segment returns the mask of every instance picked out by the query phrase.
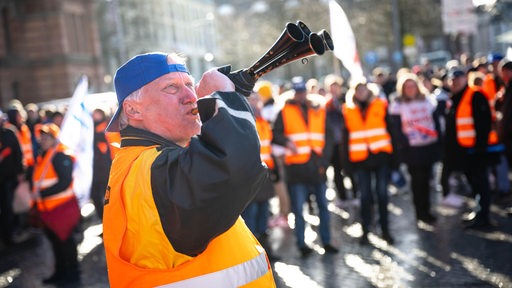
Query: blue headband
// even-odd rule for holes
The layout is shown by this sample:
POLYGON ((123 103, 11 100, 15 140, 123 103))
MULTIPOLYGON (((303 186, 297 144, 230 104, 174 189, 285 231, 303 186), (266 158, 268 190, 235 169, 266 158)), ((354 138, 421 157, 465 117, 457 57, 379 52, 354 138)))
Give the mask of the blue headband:
POLYGON ((185 65, 181 64, 170 64, 168 65, 169 69, 169 73, 174 72, 183 72, 189 74, 190 74, 185 65))

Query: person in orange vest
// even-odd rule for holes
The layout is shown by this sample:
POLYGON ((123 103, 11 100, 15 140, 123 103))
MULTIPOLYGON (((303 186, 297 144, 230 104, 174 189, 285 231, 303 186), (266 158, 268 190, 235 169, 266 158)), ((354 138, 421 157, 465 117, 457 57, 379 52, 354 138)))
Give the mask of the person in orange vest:
MULTIPOLYGON (((498 68, 501 73, 505 86, 501 92, 496 105, 498 117, 497 129, 500 142, 504 144, 504 154, 508 167, 512 167, 512 90, 512 60, 505 58, 500 63, 498 68)), ((508 190, 499 196, 501 204, 508 206, 508 212, 509 216, 512 216, 512 203, 510 200, 510 196, 512 195, 512 191, 508 190), (509 199, 507 203, 507 199, 509 199)))
POLYGON ((388 220, 388 192, 387 187, 389 182, 393 156, 392 138, 389 132, 389 119, 387 111, 388 104, 386 100, 376 96, 377 94, 369 88, 365 79, 355 80, 351 89, 347 94, 347 101, 342 107, 345 126, 344 136, 347 156, 353 168, 360 192, 361 208, 361 215, 363 234, 359 243, 366 246, 369 242, 368 236, 372 222, 373 202, 373 194, 376 193, 379 215, 379 220, 382 238, 390 244, 394 244, 394 240, 390 232, 388 220), (376 188, 371 187, 373 181, 376 188))
POLYGON ((10 129, 14 131, 17 137, 21 147, 23 156, 23 164, 27 179, 31 179, 31 177, 34 165, 34 158, 32 140, 31 133, 29 128, 24 122, 22 113, 26 113, 21 105, 12 105, 7 112, 8 121, 6 124, 10 129))
POLYGON ((103 202, 110 172, 110 167, 112 162, 111 153, 111 146, 106 137, 104 132, 108 124, 105 112, 102 108, 97 108, 92 111, 92 116, 94 124, 93 153, 93 172, 91 189, 91 193, 90 197, 95 207, 96 214, 101 221, 103 218, 103 202))
POLYGON ((242 216, 248 227, 253 233, 265 249, 269 258, 273 262, 281 259, 274 254, 268 240, 268 236, 269 204, 269 200, 275 195, 274 184, 280 180, 276 164, 273 157, 271 144, 272 138, 272 132, 270 124, 262 117, 261 112, 263 104, 262 100, 257 92, 253 92, 248 99, 250 105, 254 113, 256 123, 256 127, 260 141, 260 149, 261 159, 267 166, 269 170, 269 176, 262 187, 260 191, 245 209, 242 216))
POLYGON ((22 160, 22 154, 18 139, 13 131, 3 126, 5 119, 5 114, 0 110, 0 236, 3 243, 7 246, 15 243, 14 238, 15 232, 19 225, 18 220, 13 209, 13 205, 15 190, 18 185, 24 178, 22 160))
MULTIPOLYGON (((290 212, 290 201, 284 177, 282 177, 284 173, 284 147, 274 144, 271 145, 272 150, 272 154, 276 167, 276 172, 279 176, 276 182, 275 180, 273 184, 279 203, 279 208, 278 213, 269 219, 269 227, 276 227, 289 228, 288 219, 288 215, 290 212)), ((261 109, 261 117, 267 121, 271 125, 272 125, 280 109, 274 98, 274 86, 271 81, 259 80, 256 84, 255 89, 264 105, 261 109)))
MULTIPOLYGON (((60 131, 59 127, 52 123, 41 125, 40 133, 40 153, 37 158, 34 169, 33 179, 35 194, 40 196, 36 201, 37 209, 41 211, 53 209, 75 197, 72 187, 73 177, 72 175, 74 158, 63 144, 59 143, 58 138, 60 131)), ((78 256, 77 245, 75 238, 71 232, 63 239, 59 237, 57 232, 48 227, 44 227, 44 232, 50 243, 53 251, 54 259, 54 272, 50 277, 43 280, 43 284, 70 285, 77 285, 80 281, 80 274, 77 256, 78 256)), ((77 220, 75 227, 79 224, 77 220)))
POLYGON ((333 147, 332 155, 329 164, 333 167, 334 177, 334 182, 338 198, 336 204, 341 207, 347 207, 348 204, 353 203, 348 201, 357 201, 357 197, 356 193, 357 189, 357 185, 354 180, 352 171, 350 171, 350 166, 346 164, 348 160, 343 157, 342 149, 343 137, 342 132, 344 124, 341 108, 342 104, 345 103, 346 89, 343 87, 344 79, 336 74, 328 74, 324 80, 324 86, 328 92, 326 95, 326 117, 329 122, 332 129, 333 147), (347 195, 347 190, 344 184, 344 179, 345 175, 349 177, 352 183, 352 196, 347 195))
POLYGON ((512 98, 512 60, 508 59, 504 59, 500 64, 499 68, 505 84, 505 88, 500 95, 497 105, 497 110, 499 111, 498 132, 499 137, 501 142, 504 143, 505 149, 505 154, 508 161, 509 167, 512 167, 512 98))
MULTIPOLYGON (((489 152, 494 153, 493 158, 499 158, 494 165, 490 165, 489 170, 491 179, 494 179, 494 185, 491 185, 491 193, 498 197, 493 197, 495 202, 500 200, 499 199, 510 190, 510 181, 508 176, 509 168, 505 154, 505 147, 498 136, 498 124, 496 104, 498 99, 497 96, 502 92, 498 93, 495 89, 490 89, 490 87, 496 87, 493 74, 489 73, 485 75, 478 71, 470 71, 468 74, 468 85, 477 89, 487 97, 491 111, 492 122, 491 123, 491 130, 489 136, 489 141, 496 142, 493 146, 488 148, 489 152), (492 81, 490 85, 486 81, 490 76, 492 81)), ((475 213, 470 213, 469 217, 475 213)))
MULTIPOLYGON (((114 82, 119 106, 106 129, 111 132, 120 131, 121 147, 113 160, 104 202, 103 235, 110 287, 276 287, 266 252, 239 216, 257 193, 267 176, 267 167, 261 163, 259 142, 254 117, 246 99, 235 91, 241 85, 236 75, 232 80, 215 69, 207 70, 196 86, 185 64, 185 59, 174 53, 152 52, 135 56, 122 65, 116 72, 114 82)), ((251 91, 255 83, 245 83, 243 91, 251 91)))
MULTIPOLYGON (((496 99, 497 92, 501 90, 504 86, 504 82, 500 74, 499 67, 499 62, 505 57, 499 53, 489 53, 487 59, 488 67, 486 67, 486 71, 484 71, 486 75, 483 82, 483 89, 487 95, 486 94, 492 105, 496 99)), ((494 108, 493 104, 490 108, 494 108)))
POLYGON ((466 228, 471 229, 484 229, 492 227, 490 216, 491 193, 488 175, 488 166, 496 161, 488 151, 488 146, 492 144, 490 135, 492 119, 490 107, 486 97, 478 88, 468 86, 468 77, 465 71, 459 68, 453 68, 448 74, 452 94, 451 98, 452 104, 448 111, 446 118, 445 149, 445 156, 443 164, 452 167, 454 171, 463 171, 468 180, 473 194, 479 196, 479 210, 466 228))
POLYGON ((326 182, 325 171, 328 165, 332 148, 330 135, 325 131, 331 131, 327 126, 325 107, 312 102, 307 99, 307 92, 306 85, 302 77, 298 76, 291 79, 295 96, 287 101, 275 120, 273 130, 273 143, 286 147, 285 158, 285 177, 291 202, 292 212, 295 216, 295 226, 294 230, 298 248, 303 258, 309 255, 314 251, 305 242, 305 221, 303 215, 303 206, 310 193, 314 195, 319 210, 320 226, 320 239, 326 253, 338 253, 338 249, 331 245, 330 220, 326 196, 326 182))
POLYGON ((42 120, 39 113, 39 109, 37 105, 33 103, 29 103, 23 108, 26 110, 27 116, 25 123, 28 126, 31 133, 32 145, 33 154, 35 159, 37 155, 39 148, 38 138, 39 136, 39 130, 42 123, 42 120))

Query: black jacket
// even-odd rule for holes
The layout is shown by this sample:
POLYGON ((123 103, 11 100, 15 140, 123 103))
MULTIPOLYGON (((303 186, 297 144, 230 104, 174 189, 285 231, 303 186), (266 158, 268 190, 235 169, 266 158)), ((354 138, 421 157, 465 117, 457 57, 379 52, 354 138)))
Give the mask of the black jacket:
POLYGON ((0 158, 0 180, 4 180, 16 178, 20 174, 23 172, 22 158, 22 154, 19 142, 15 134, 12 130, 6 128, 0 127, 0 154, 2 155, 0 158))
POLYGON ((497 107, 501 113, 502 117, 498 124, 498 132, 500 140, 505 146, 505 153, 511 164, 512 164, 512 80, 507 86, 501 102, 499 108, 497 107))

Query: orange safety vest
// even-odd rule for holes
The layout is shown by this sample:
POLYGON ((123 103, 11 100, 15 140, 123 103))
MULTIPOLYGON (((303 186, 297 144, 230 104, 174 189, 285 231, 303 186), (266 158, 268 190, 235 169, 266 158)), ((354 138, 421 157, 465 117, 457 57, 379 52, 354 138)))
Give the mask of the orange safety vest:
POLYGON ((110 146, 111 159, 114 159, 116 153, 119 151, 120 147, 121 137, 119 132, 105 132, 105 136, 110 146))
MULTIPOLYGON (((97 141, 96 146, 98 149, 102 154, 106 154, 108 151, 110 155, 108 156, 112 156, 112 155, 109 151, 109 147, 110 145, 106 136, 105 137, 105 141, 97 141)), ((105 130, 107 126, 107 122, 105 121, 104 121, 100 123, 95 127, 95 133, 104 133, 105 130)))
POLYGON ((300 105, 288 103, 282 108, 282 117, 284 125, 284 135, 290 140, 294 142, 297 149, 297 153, 294 153, 288 149, 286 149, 285 156, 285 164, 305 164, 310 158, 312 150, 321 157, 325 143, 325 129, 326 113, 325 108, 321 107, 317 108, 308 108, 307 111, 308 123, 305 122, 300 105))
MULTIPOLYGON (((64 145, 59 143, 57 147, 51 148, 45 153, 44 157, 39 155, 35 164, 33 174, 33 193, 43 190, 56 184, 59 180, 52 163, 52 160, 55 153, 62 152, 70 155, 74 161, 74 158, 69 154, 69 150, 64 145)), ((46 211, 51 210, 64 203, 75 196, 72 188, 73 184, 71 182, 70 186, 61 192, 44 198, 41 198, 36 201, 38 210, 44 210, 46 211)))
POLYGON ((26 124, 22 124, 20 130, 14 125, 10 123, 5 123, 5 127, 13 131, 18 139, 22 153, 22 159, 24 167, 30 167, 34 165, 34 159, 32 143, 30 130, 26 124))
POLYGON ((393 150, 391 139, 386 127, 385 117, 388 103, 376 97, 368 106, 365 119, 364 120, 359 106, 343 104, 342 109, 349 135, 348 144, 349 158, 351 162, 360 162, 366 160, 369 155, 369 150, 373 155, 382 152, 391 154, 393 150))
POLYGON ((35 140, 36 138, 39 142, 41 132, 41 128, 43 124, 44 123, 36 123, 34 126, 34 132, 35 140))
POLYGON ((256 117, 256 127, 260 140, 260 152, 261 160, 266 164, 269 169, 273 169, 275 166, 271 153, 272 151, 271 143, 272 139, 272 131, 270 125, 266 120, 261 117, 256 117))
POLYGON ((32 142, 30 129, 29 128, 26 124, 22 124, 21 129, 20 129, 18 138, 20 142, 20 145, 22 150, 24 163, 29 167, 34 165, 34 158, 32 142))
MULTIPOLYGON (((487 73, 484 79, 483 80, 482 87, 483 93, 486 97, 490 103, 494 103, 495 98, 497 93, 496 86, 494 78, 494 75, 491 73, 487 73)), ((495 105, 491 105, 492 108, 495 105)))
MULTIPOLYGON (((470 148, 475 146, 476 142, 476 132, 474 126, 474 122, 472 108, 472 104, 473 94, 476 92, 480 92, 485 95, 485 92, 483 92, 477 87, 468 87, 464 93, 457 108, 456 113, 456 125, 457 139, 459 143, 462 147, 470 148)), ((488 138, 488 145, 494 145, 498 143, 498 135, 496 129, 491 129, 488 138)))
POLYGON ((110 285, 114 288, 121 287, 166 287, 170 288, 187 287, 212 287, 216 288, 233 287, 275 287, 270 265, 263 249, 240 217, 232 227, 212 240, 204 251, 195 258, 175 251, 164 232, 152 194, 150 177, 151 165, 160 152, 154 146, 146 147, 138 146, 119 149, 113 162, 106 194, 103 224, 104 240, 110 285), (145 224, 137 226, 136 230, 128 231, 128 227, 138 222, 145 224), (134 254, 126 251, 136 251, 134 254))

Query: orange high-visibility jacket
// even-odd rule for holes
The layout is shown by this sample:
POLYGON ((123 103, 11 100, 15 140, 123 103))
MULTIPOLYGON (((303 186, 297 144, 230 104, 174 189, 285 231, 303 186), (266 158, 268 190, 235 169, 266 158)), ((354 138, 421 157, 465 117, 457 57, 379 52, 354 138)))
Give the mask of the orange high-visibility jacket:
POLYGON ((382 152, 391 154, 393 150, 390 136, 387 130, 385 119, 387 108, 387 103, 379 98, 376 98, 368 105, 365 119, 364 120, 359 106, 343 104, 342 109, 348 133, 348 146, 349 158, 351 162, 360 162, 366 160, 370 153, 375 154, 382 152))
MULTIPOLYGON (((108 151, 110 156, 112 157, 112 153, 110 152, 109 151, 110 145, 106 136, 105 134, 105 140, 103 141, 97 141, 96 146, 98 149, 102 154, 106 154, 108 151)), ((95 133, 104 133, 108 123, 105 121, 104 121, 100 123, 95 127, 95 133)))
MULTIPOLYGON (((52 186, 56 184, 59 180, 52 163, 53 155, 58 152, 62 152, 70 156, 74 161, 74 157, 72 156, 64 145, 59 143, 56 147, 49 149, 43 156, 39 155, 35 164, 33 174, 33 184, 34 193, 37 188, 40 191, 52 186), (44 175, 43 174, 46 168, 46 171, 44 175)), ((71 183, 66 189, 56 194, 36 200, 38 210, 51 210, 64 203, 75 196, 72 188, 73 184, 71 183)))
POLYGON ((272 148, 271 144, 272 138, 272 132, 270 124, 266 120, 261 117, 256 117, 256 127, 260 140, 260 146, 261 144, 260 150, 261 160, 266 164, 269 169, 272 169, 276 166, 272 157, 272 148))
POLYGON ((34 158, 33 149, 30 130, 26 124, 22 124, 19 130, 15 125, 6 122, 5 127, 13 131, 15 134, 19 142, 22 151, 23 159, 22 159, 24 167, 30 167, 34 165, 34 158))
MULTIPOLYGON (((464 93, 462 97, 456 111, 456 125, 457 139, 459 143, 462 147, 470 148, 476 146, 476 132, 474 126, 474 121, 472 107, 473 93, 482 91, 477 87, 468 87, 464 93)), ((491 129, 488 138, 488 145, 494 145, 498 143, 498 137, 497 133, 495 129, 491 129)))
POLYGON ((324 107, 320 107, 316 108, 308 107, 307 112, 308 121, 306 125, 303 115, 302 110, 299 104, 291 103, 287 103, 282 110, 282 114, 284 126, 284 134, 286 138, 294 142, 297 149, 297 153, 294 153, 288 149, 286 150, 285 159, 285 164, 289 165, 294 164, 305 164, 310 158, 312 150, 319 156, 323 155, 323 149, 325 145, 325 130, 326 112, 324 107))
MULTIPOLYGON (((156 134, 129 126, 121 131, 121 149, 117 152, 112 164, 106 195, 103 223, 104 239, 110 287, 121 287, 275 287, 271 268, 265 252, 239 215, 258 191, 267 174, 260 155, 260 146, 253 116, 245 99, 234 92, 218 92, 213 95, 220 106, 216 115, 205 121, 199 137, 193 137, 187 147, 182 147, 156 134)), ((202 102, 198 101, 200 112, 202 102)))
POLYGON ((494 76, 492 73, 487 73, 484 79, 483 80, 482 87, 483 93, 486 97, 488 100, 491 107, 492 109, 494 106, 494 101, 496 97, 497 92, 496 87, 494 76))
POLYGON ((119 132, 105 132, 105 135, 110 147, 111 158, 114 159, 115 155, 120 148, 121 137, 119 132))

